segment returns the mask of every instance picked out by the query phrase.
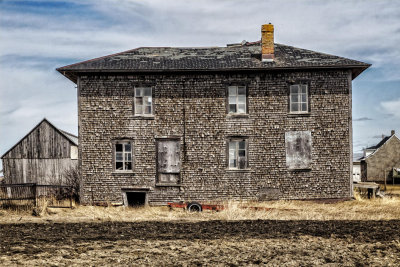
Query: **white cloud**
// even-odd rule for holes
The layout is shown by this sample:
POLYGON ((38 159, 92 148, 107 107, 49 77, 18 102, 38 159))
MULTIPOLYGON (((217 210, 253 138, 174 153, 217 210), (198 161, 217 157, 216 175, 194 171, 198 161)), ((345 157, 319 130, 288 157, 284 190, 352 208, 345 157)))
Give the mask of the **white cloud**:
POLYGON ((40 70, 25 68, 2 68, 0 75, 1 86, 0 95, 0 112, 1 116, 0 127, 0 142, 1 148, 0 155, 8 149, 36 125, 39 121, 45 117, 55 124, 59 128, 73 133, 77 133, 77 112, 76 91, 72 83, 54 71, 48 70, 40 70))
POLYGON ((396 118, 400 119, 400 98, 397 99, 388 101, 381 102, 380 104, 384 111, 387 113, 392 115, 396 118))

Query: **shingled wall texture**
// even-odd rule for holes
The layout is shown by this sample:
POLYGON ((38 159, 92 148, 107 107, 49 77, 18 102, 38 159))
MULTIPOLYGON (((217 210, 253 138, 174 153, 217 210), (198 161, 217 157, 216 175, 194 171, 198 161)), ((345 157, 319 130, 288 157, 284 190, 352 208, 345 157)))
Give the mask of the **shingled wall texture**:
POLYGON ((231 72, 206 74, 192 73, 125 75, 81 75, 78 82, 80 157, 82 181, 81 197, 83 203, 123 202, 123 190, 148 190, 148 203, 152 205, 165 204, 169 201, 210 201, 230 199, 252 200, 276 198, 292 199, 345 198, 351 197, 351 72, 346 70, 323 70, 317 71, 279 71, 244 73, 231 72), (155 138, 179 136, 181 143, 181 186, 156 186, 156 147, 155 138), (292 171, 286 168, 285 131, 311 131, 312 141, 312 161, 310 170, 292 171), (247 136, 249 146, 248 169, 236 171, 227 170, 226 144, 228 136, 247 136), (112 141, 118 139, 132 139, 134 144, 134 165, 132 174, 113 173, 113 162, 112 141), (289 84, 301 80, 309 85, 311 111, 309 115, 289 115, 288 110, 288 96, 289 84), (248 117, 228 117, 226 110, 226 90, 229 85, 246 85, 248 92, 248 117), (153 87, 154 118, 135 117, 133 113, 134 86, 149 86, 153 87))

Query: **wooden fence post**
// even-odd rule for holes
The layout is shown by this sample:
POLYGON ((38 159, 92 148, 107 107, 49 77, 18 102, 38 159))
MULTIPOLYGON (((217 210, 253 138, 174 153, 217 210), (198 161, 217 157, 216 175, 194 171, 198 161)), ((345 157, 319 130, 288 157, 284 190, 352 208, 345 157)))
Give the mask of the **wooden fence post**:
POLYGON ((33 186, 34 200, 34 207, 37 207, 37 184, 35 183, 31 186, 33 186))
POLYGON ((384 175, 385 188, 385 192, 387 190, 387 186, 386 188, 387 184, 387 179, 386 172, 384 169, 384 173, 385 177, 384 175))
POLYGON ((70 188, 70 207, 72 210, 72 204, 73 190, 72 185, 70 188))

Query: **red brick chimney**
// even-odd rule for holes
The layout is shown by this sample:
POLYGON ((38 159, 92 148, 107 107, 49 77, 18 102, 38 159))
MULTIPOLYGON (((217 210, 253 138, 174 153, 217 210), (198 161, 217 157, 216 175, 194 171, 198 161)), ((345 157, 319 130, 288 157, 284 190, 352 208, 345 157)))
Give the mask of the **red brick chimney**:
POLYGON ((261 38, 262 62, 273 62, 274 60, 274 26, 271 23, 262 25, 261 30, 261 38))

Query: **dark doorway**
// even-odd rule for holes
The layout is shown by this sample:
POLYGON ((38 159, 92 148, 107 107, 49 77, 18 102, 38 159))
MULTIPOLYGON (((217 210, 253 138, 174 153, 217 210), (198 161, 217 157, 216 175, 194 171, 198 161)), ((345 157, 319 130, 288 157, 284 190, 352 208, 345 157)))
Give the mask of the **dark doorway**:
POLYGON ((128 206, 132 206, 135 207, 140 206, 144 206, 146 202, 146 193, 144 192, 126 192, 126 194, 128 206))

